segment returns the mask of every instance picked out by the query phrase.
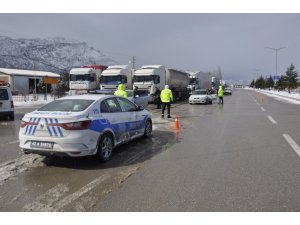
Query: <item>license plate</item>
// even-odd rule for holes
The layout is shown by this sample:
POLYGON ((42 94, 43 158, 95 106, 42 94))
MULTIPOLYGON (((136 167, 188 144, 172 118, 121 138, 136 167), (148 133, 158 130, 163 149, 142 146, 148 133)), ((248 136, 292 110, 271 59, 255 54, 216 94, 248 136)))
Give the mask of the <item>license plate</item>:
POLYGON ((35 141, 31 141, 30 147, 37 148, 49 149, 53 149, 53 143, 51 142, 47 142, 35 141))

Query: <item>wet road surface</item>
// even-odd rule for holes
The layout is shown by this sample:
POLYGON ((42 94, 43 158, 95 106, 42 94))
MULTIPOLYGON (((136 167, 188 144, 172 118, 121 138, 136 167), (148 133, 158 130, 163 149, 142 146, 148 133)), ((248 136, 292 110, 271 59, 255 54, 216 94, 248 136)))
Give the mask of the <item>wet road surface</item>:
POLYGON ((16 122, 0 121, 1 150, 0 175, 0 211, 299 211, 300 196, 300 158, 282 134, 286 134, 299 144, 300 121, 297 114, 299 106, 281 102, 268 97, 262 98, 253 91, 237 90, 232 95, 224 98, 225 105, 190 105, 183 103, 173 105, 171 114, 178 114, 181 128, 180 132, 173 132, 174 119, 160 119, 160 110, 155 109, 153 105, 148 106, 154 117, 154 129, 152 137, 148 139, 138 139, 117 148, 111 161, 101 164, 94 157, 75 158, 46 158, 34 155, 24 155, 20 153, 17 140, 20 119, 24 113, 33 109, 16 109, 16 122))

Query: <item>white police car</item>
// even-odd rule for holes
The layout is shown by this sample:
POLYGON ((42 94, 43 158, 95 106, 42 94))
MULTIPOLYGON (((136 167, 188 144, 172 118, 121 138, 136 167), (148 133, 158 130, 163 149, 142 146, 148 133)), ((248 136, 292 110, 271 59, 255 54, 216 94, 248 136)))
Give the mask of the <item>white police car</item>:
POLYGON ((141 136, 147 137, 151 135, 152 131, 152 121, 150 113, 127 99, 122 97, 106 95, 82 95, 65 97, 49 103, 37 110, 27 114, 23 117, 19 133, 20 147, 24 153, 33 153, 41 155, 50 155, 71 156, 73 157, 91 155, 98 155, 102 161, 106 161, 111 158, 113 149, 116 146, 141 136))
POLYGON ((208 92, 206 89, 198 89, 200 90, 195 90, 193 91, 191 96, 189 98, 189 104, 196 104, 201 103, 212 104, 213 98, 208 92))

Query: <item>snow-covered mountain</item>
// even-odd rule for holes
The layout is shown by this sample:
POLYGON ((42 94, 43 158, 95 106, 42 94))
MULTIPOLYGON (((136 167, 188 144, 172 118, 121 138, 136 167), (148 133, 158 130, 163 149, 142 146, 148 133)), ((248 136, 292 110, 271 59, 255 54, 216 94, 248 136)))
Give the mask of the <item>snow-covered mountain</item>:
POLYGON ((81 42, 71 39, 62 38, 60 37, 56 38, 38 39, 40 38, 30 39, 19 38, 15 39, 4 36, 0 36, 0 68, 7 68, 30 69, 42 70, 54 72, 60 72, 62 68, 68 70, 73 67, 79 67, 85 65, 107 65, 116 64, 117 62, 104 55, 101 51, 89 46, 85 42, 81 42))

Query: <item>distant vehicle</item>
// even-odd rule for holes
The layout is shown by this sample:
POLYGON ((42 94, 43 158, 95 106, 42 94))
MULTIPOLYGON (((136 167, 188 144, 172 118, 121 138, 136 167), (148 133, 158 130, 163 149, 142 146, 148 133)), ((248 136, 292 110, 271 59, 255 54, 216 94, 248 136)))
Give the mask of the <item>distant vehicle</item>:
POLYGON ((201 77, 201 73, 199 72, 188 72, 189 79, 189 83, 188 88, 190 92, 191 95, 193 91, 201 88, 201 80, 200 82, 201 77))
POLYGON ((103 70, 104 70, 108 67, 100 65, 99 65, 97 65, 92 66, 84 66, 80 68, 74 68, 70 70, 70 77, 69 86, 71 95, 82 94, 84 94, 91 90, 99 89, 99 82, 100 76, 103 70))
POLYGON ((232 95, 232 90, 229 88, 225 88, 224 91, 224 95, 232 95))
POLYGON ((165 85, 169 85, 169 87, 173 93, 174 100, 186 100, 189 96, 189 92, 188 88, 189 82, 189 78, 187 73, 182 71, 171 69, 166 68, 161 65, 146 65, 135 71, 133 81, 133 88, 137 87, 139 92, 147 93, 149 96, 149 102, 156 102, 159 97, 159 94, 153 94, 164 90, 165 85))
POLYGON ((22 119, 19 133, 20 147, 22 151, 26 154, 30 153, 49 156, 54 155, 76 157, 91 155, 97 155, 101 161, 106 161, 110 159, 114 148, 123 143, 142 136, 149 137, 152 132, 152 122, 151 115, 147 110, 143 109, 125 98, 116 96, 106 95, 90 95, 85 95, 69 96, 50 102, 39 109, 24 115, 22 119))
POLYGON ((193 91, 191 96, 189 98, 189 104, 199 104, 203 103, 208 104, 212 104, 213 98, 214 97, 210 95, 206 89, 201 89, 193 91))
POLYGON ((11 91, 9 87, 5 86, 0 86, 0 116, 8 116, 10 120, 14 120, 14 105, 11 91))
POLYGON ((126 89, 128 89, 132 90, 132 79, 134 71, 132 70, 130 66, 126 65, 112 65, 114 66, 109 66, 107 69, 102 72, 100 79, 100 89, 105 90, 109 89, 116 90, 119 84, 123 83, 126 87, 126 89))
MULTIPOLYGON (((135 91, 131 90, 126 90, 128 97, 129 100, 133 102, 137 105, 140 106, 145 109, 148 105, 149 100, 149 96, 147 95, 140 95, 133 92, 135 91)), ((99 94, 110 95, 114 95, 115 90, 96 90, 94 91, 89 91, 90 94, 99 94)))

